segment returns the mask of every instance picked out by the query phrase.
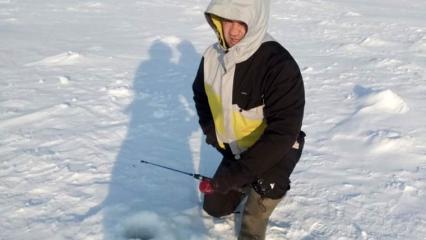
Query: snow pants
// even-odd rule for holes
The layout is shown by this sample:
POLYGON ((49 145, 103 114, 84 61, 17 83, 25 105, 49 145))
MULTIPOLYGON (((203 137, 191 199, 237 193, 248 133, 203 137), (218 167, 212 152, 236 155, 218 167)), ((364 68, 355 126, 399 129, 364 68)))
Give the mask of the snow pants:
MULTIPOLYGON (((264 240, 268 222, 270 216, 277 205, 282 199, 277 199, 263 198, 251 188, 247 195, 247 200, 245 204, 241 221, 241 228, 239 233, 238 240, 264 240)), ((233 191, 226 194, 215 194, 205 195, 203 208, 206 212, 215 217, 221 217, 233 213, 245 196, 246 195, 239 192, 233 191)))

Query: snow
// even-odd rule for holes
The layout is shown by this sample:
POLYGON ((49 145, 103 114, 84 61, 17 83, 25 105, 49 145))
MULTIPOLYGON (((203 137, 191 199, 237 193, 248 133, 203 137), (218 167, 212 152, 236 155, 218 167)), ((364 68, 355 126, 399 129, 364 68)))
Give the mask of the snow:
MULTIPOLYGON (((193 104, 191 86, 202 52, 216 38, 202 15, 208 1, 193 0, 133 1, 100 1, 66 0, 58 1, 0 0, 0 214, 0 239, 236 239, 239 223, 238 214, 215 220, 201 210, 201 196, 197 189, 197 182, 189 177, 139 163, 145 160, 187 171, 211 176, 219 162, 219 155, 205 144, 193 104)), ((368 0, 272 0, 270 31, 293 55, 300 65, 305 82, 307 102, 303 128, 307 133, 305 151, 292 176, 292 188, 273 214, 268 228, 267 239, 369 239, 425 239, 426 233, 426 136, 426 30, 426 1, 368 0)))

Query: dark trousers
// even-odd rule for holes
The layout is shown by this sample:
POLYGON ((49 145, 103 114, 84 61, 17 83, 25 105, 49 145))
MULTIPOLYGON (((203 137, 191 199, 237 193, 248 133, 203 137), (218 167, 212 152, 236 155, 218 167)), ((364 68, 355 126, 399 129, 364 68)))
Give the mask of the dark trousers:
MULTIPOLYGON (((247 196, 247 200, 245 204, 241 221, 241 229, 237 240, 264 240, 268 221, 271 214, 281 199, 273 199, 260 196, 254 189, 250 188, 247 193, 244 193, 236 191, 231 191, 226 194, 216 193, 209 194, 204 196, 203 208, 211 216, 219 218, 233 213, 244 198, 247 196)), ((225 161, 222 161, 216 172, 226 164, 225 161)))
MULTIPOLYGON (((247 195, 247 200, 244 207, 241 223, 241 227, 238 240, 264 240, 268 222, 270 216, 277 205, 282 199, 277 199, 263 198, 251 188, 247 195)), ((216 217, 220 217, 228 215, 234 212, 236 208, 246 195, 239 192, 233 191, 226 194, 221 194, 217 193, 206 195, 205 194, 203 207, 206 212, 212 216, 216 217)))

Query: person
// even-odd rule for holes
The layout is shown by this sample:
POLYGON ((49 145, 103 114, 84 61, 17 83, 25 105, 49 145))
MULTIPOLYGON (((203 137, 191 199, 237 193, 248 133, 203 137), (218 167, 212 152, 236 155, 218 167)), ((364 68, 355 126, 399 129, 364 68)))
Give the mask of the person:
POLYGON ((298 65, 288 51, 270 36, 267 32, 270 4, 270 0, 212 0, 204 13, 207 21, 218 37, 218 42, 210 46, 203 55, 193 85, 194 100, 199 119, 199 123, 206 137, 206 142, 216 148, 224 156, 212 179, 201 180, 200 189, 204 194, 203 208, 209 215, 219 218, 233 213, 246 196, 238 239, 265 239, 268 220, 274 209, 290 188, 290 176, 302 153, 305 134, 301 130, 305 101, 303 80, 298 65))

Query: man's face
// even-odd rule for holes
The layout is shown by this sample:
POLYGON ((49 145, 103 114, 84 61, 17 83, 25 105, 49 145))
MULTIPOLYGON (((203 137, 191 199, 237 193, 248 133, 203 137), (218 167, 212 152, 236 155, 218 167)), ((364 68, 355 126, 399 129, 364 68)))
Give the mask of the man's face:
POLYGON ((223 31, 225 40, 228 47, 232 47, 242 40, 247 32, 247 28, 246 24, 240 21, 231 20, 225 19, 223 19, 222 22, 223 31))

